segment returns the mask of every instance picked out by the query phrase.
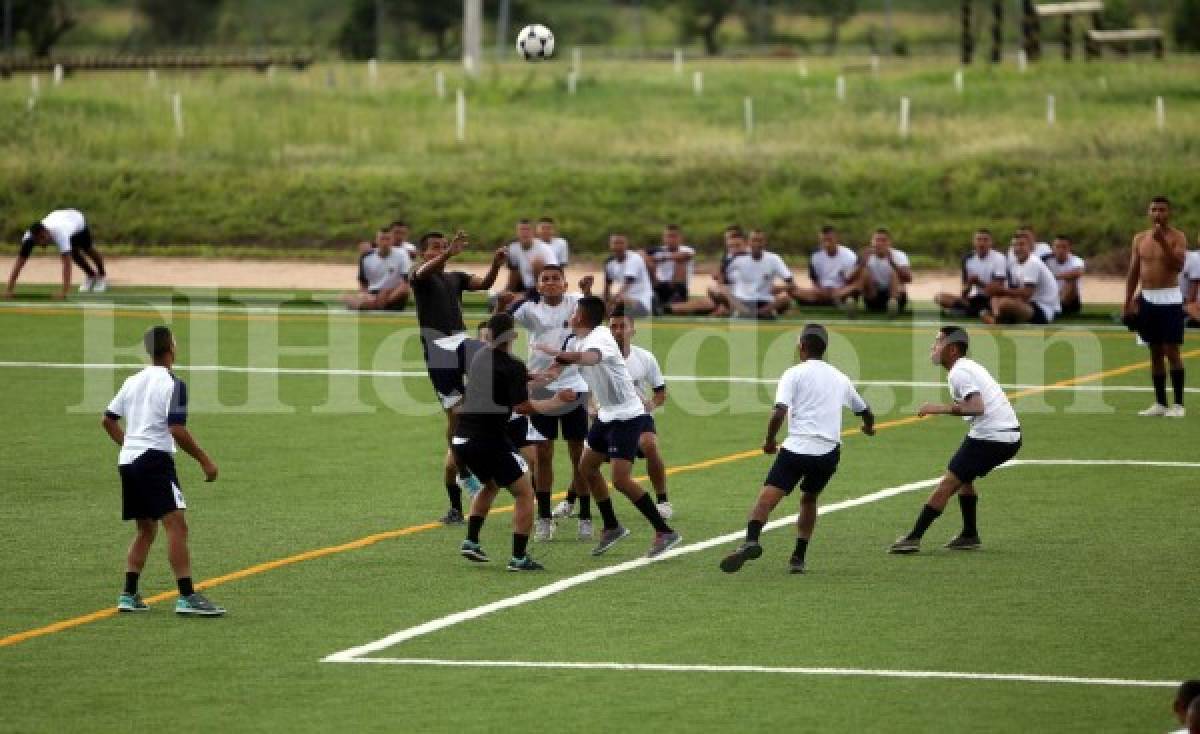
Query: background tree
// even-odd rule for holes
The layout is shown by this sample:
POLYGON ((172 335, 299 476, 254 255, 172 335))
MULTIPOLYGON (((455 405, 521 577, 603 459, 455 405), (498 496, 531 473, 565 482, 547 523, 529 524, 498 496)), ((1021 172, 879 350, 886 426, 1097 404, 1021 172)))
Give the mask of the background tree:
POLYGON ((836 52, 840 39, 841 27, 858 13, 858 0, 801 0, 793 4, 800 10, 814 17, 821 17, 827 19, 829 23, 829 30, 826 40, 827 53, 831 55, 836 52))
POLYGON ((1173 17, 1173 34, 1177 45, 1181 48, 1195 50, 1200 50, 1200 0, 1178 0, 1173 17))
POLYGON ((33 55, 37 57, 46 57, 61 37, 75 25, 75 20, 71 15, 65 0, 14 0, 12 10, 14 31, 24 31, 28 38, 33 55))
POLYGON ((696 37, 702 38, 707 55, 712 56, 720 53, 720 45, 718 31, 723 22, 734 11, 736 3, 732 0, 677 0, 674 4, 678 16, 680 37, 684 42, 696 37))
POLYGON ((150 36, 156 42, 172 44, 197 44, 209 39, 216 27, 223 0, 137 0, 137 8, 146 19, 149 25, 150 36))

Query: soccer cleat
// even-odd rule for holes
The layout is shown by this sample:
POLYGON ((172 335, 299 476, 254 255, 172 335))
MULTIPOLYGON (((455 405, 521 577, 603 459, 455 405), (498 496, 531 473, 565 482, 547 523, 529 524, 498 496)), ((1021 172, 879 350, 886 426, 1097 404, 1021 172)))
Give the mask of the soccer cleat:
POLYGON ((676 546, 682 541, 682 535, 676 531, 666 532, 656 532, 654 541, 646 554, 646 558, 657 558, 676 546))
POLYGON ((541 564, 528 555, 519 558, 515 557, 511 557, 505 569, 509 571, 536 571, 545 570, 541 564))
POLYGON ((95 278, 91 277, 85 277, 84 281, 80 285, 78 289, 79 293, 84 293, 91 292, 95 284, 95 278))
POLYGON ((107 291, 107 282, 105 276, 98 276, 93 283, 92 292, 99 293, 107 291))
POLYGON ((594 536, 592 519, 579 519, 578 538, 581 540, 592 540, 594 536))
POLYGON ((762 556, 763 551, 761 545, 756 542, 745 542, 740 545, 720 562, 719 566, 721 570, 727 573, 734 573, 740 570, 746 561, 756 559, 762 556))
POLYGON ((480 563, 485 563, 490 561, 490 559, 480 544, 469 540, 464 540, 460 547, 460 555, 469 560, 480 563))
POLYGON ((965 536, 961 534, 948 541, 943 547, 955 550, 975 550, 981 548, 981 539, 977 536, 965 536))
POLYGON ((452 507, 447 512, 439 521, 444 525, 460 525, 465 522, 464 517, 461 511, 452 507))
POLYGON ((561 519, 575 516, 575 507, 574 503, 562 500, 555 508, 552 514, 552 518, 561 519))
POLYGON ((629 535, 630 531, 624 527, 619 525, 611 529, 603 529, 600 541, 591 552, 594 557, 603 554, 619 541, 629 535))
POLYGON ((804 559, 795 555, 792 555, 789 560, 789 573, 796 574, 803 574, 806 570, 806 563, 804 559))
POLYGON ((456 483, 459 488, 473 498, 484 487, 476 476, 468 472, 465 476, 461 475, 456 478, 456 483))
POLYGON ((1168 415, 1168 410, 1166 406, 1155 402, 1151 407, 1138 413, 1139 416, 1150 417, 1162 417, 1168 415))
POLYGON ((1186 417, 1186 412, 1184 406, 1180 404, 1176 404, 1167 409, 1164 414, 1164 417, 1177 418, 1181 418, 1186 417))
POLYGON ((549 518, 538 518, 535 522, 535 541, 540 542, 545 542, 553 540, 555 533, 555 523, 553 519, 549 518))
POLYGON ((149 610, 149 606, 144 602, 140 594, 136 593, 131 594, 123 593, 118 596, 117 609, 120 612, 144 612, 149 610))
POLYGON ((670 520, 673 516, 673 507, 669 501, 665 501, 657 504, 657 508, 661 517, 665 520, 670 520))
POLYGON ((175 613, 179 615, 194 616, 223 616, 226 612, 225 608, 215 605, 200 593, 194 593, 189 596, 179 598, 176 603, 175 613))
POLYGON ((920 538, 911 538, 904 536, 895 541, 890 547, 888 551, 891 554, 913 554, 919 552, 920 548, 920 538))

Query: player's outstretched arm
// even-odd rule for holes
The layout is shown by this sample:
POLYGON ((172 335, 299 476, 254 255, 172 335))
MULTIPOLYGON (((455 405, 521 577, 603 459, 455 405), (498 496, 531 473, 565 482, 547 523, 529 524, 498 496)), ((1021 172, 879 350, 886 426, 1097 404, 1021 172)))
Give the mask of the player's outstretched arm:
POLYGON ((774 409, 769 419, 766 437, 762 449, 765 454, 774 454, 778 451, 777 436, 779 431, 782 427, 788 412, 787 405, 777 404, 774 409))
POLYGON ((212 482, 217 478, 218 468, 206 453, 196 442, 185 425, 170 425, 169 430, 178 446, 199 463, 205 475, 205 481, 212 482))
POLYGON ((58 300, 65 300, 68 296, 71 284, 72 268, 72 261, 70 255, 65 254, 61 255, 62 273, 62 288, 60 293, 56 296, 58 300))
POLYGON ((481 290, 487 290, 491 288, 495 282, 501 268, 507 261, 507 255, 504 248, 499 248, 495 252, 488 272, 483 276, 473 276, 468 283, 468 290, 476 291, 481 290))
POLYGON ((28 256, 18 256, 13 265, 10 274, 4 294, 5 299, 10 298, 14 295, 15 285, 19 275, 28 260, 28 256))
POLYGON ((538 345, 536 349, 554 358, 556 364, 563 365, 593 366, 602 362, 602 355, 599 350, 593 349, 581 352, 562 351, 546 345, 538 345))
POLYGON ((534 400, 528 400, 513 407, 514 412, 524 415, 552 413, 561 409, 563 405, 573 402, 578 397, 574 390, 564 389, 549 398, 534 400))

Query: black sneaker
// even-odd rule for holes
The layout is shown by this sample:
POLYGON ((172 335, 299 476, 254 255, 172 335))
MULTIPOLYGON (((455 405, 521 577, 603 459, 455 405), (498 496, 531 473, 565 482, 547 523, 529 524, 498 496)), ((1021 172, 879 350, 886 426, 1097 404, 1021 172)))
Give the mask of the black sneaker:
POLYGON ((462 511, 452 507, 447 512, 439 521, 444 525, 462 525, 465 521, 462 511))
POLYGON ((911 538, 904 536, 895 541, 890 547, 888 551, 891 554, 914 554, 920 551, 920 538, 911 538))
POLYGON ((721 570, 727 573, 734 573, 738 571, 747 560, 753 560, 761 557, 763 551, 761 545, 757 542, 753 543, 744 543, 740 545, 720 562, 719 566, 721 570))
POLYGON ((793 554, 789 560, 789 572, 793 574, 803 574, 806 570, 806 564, 804 559, 793 554))
POLYGON ((981 548, 981 541, 979 536, 967 536, 960 534, 945 544, 945 548, 956 550, 976 550, 981 548))

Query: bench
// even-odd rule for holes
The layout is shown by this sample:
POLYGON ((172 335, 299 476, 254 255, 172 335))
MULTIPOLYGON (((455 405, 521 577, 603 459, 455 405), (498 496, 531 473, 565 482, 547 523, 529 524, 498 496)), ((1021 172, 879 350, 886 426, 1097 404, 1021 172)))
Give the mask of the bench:
POLYGON ((1132 46, 1141 43, 1147 43, 1151 45, 1155 57, 1161 59, 1164 55, 1164 33, 1159 29, 1093 30, 1086 31, 1086 39, 1085 46, 1087 58, 1091 59, 1101 56, 1103 46, 1112 46, 1123 55, 1128 55, 1132 46))
POLYGON ((1073 50, 1073 41, 1072 20, 1074 15, 1091 15, 1093 28, 1099 29, 1101 15, 1104 10, 1104 3, 1100 0, 1077 0, 1072 2, 1047 3, 1034 5, 1032 17, 1028 19, 1029 31, 1027 35, 1027 52, 1031 58, 1038 58, 1040 54, 1040 19, 1045 18, 1062 18, 1062 43, 1064 60, 1071 60, 1073 50))
POLYGON ((1080 0, 1082 1, 1054 3, 1035 5, 1035 13, 1041 17, 1069 16, 1074 15, 1093 15, 1103 13, 1104 7, 1102 0, 1080 0))

